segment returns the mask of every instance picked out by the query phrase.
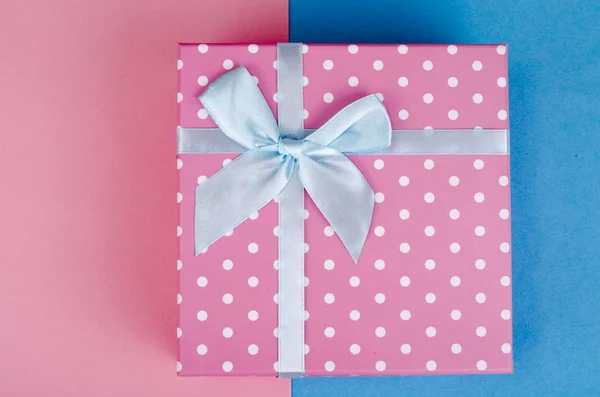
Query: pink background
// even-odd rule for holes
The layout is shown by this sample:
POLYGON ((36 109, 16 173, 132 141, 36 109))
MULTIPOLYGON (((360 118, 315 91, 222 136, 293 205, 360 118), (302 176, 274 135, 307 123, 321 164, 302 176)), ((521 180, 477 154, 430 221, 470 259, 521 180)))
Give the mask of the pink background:
POLYGON ((13 397, 178 396, 210 396, 281 397, 289 395, 289 382, 275 379, 227 379, 177 378, 175 368, 176 346, 176 188, 175 151, 177 41, 260 42, 287 40, 287 1, 277 0, 243 1, 155 0, 137 1, 23 0, 2 2, 0 9, 0 264, 0 395, 13 397))

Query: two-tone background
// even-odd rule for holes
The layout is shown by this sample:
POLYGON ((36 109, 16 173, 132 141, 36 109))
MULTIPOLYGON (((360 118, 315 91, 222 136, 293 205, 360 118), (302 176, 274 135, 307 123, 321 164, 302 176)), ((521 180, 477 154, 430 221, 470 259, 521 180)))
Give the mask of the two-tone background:
POLYGON ((178 378, 175 373, 176 273, 175 67, 177 42, 267 42, 286 41, 356 43, 509 43, 509 61, 512 162, 514 375, 315 379, 294 380, 290 385, 293 397, 482 396, 600 396, 600 319, 597 312, 600 272, 600 138, 600 96, 597 89, 600 78, 600 7, 595 0, 421 0, 251 0, 98 0, 7 0, 0 3, 0 395, 10 397, 289 397, 290 382, 273 379, 178 378))

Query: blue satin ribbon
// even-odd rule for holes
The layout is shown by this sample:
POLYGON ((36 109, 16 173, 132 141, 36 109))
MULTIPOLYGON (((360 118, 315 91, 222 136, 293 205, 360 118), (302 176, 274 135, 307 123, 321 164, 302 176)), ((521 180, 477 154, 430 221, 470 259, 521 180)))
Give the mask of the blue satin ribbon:
POLYGON ((389 147, 391 142, 391 125, 385 106, 372 94, 350 104, 322 126, 304 138, 296 131, 286 130, 279 127, 266 101, 246 68, 240 67, 216 79, 200 97, 200 101, 223 133, 248 150, 196 188, 195 249, 197 255, 279 195, 296 173, 305 189, 340 238, 353 260, 357 262, 369 231, 374 207, 374 193, 364 176, 345 155, 374 152, 389 147))

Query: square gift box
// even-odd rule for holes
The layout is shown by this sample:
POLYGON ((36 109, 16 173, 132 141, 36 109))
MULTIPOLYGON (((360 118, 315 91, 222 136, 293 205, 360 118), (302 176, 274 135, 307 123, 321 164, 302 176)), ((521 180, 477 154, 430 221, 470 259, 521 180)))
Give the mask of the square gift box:
MULTIPOLYGON (((506 45, 298 45, 299 94, 292 99, 299 102, 305 129, 316 130, 348 105, 374 93, 390 115, 393 140, 400 142, 398 152, 375 151, 347 156, 362 174, 374 192, 374 207, 368 234, 357 263, 353 260, 337 233, 305 191, 302 221, 296 227, 303 235, 304 269, 296 282, 303 283, 302 312, 297 307, 281 308, 281 257, 281 196, 275 198, 196 255, 195 233, 196 189, 221 170, 227 168, 240 153, 179 151, 177 158, 179 221, 179 281, 178 374, 185 376, 253 375, 264 376, 291 376, 281 368, 282 350, 295 344, 292 361, 301 362, 300 376, 512 373, 510 202, 508 135, 507 53, 506 45), (293 316, 303 324, 284 334, 280 331, 282 316, 293 316)), ((247 69, 276 119, 289 96, 277 96, 283 68, 278 45, 180 44, 178 68, 179 133, 188 129, 199 135, 213 133, 218 126, 198 98, 215 80, 242 65, 247 69)), ((347 217, 355 216, 348 207, 347 217)), ((241 203, 249 197, 237 197, 241 203)), ((328 194, 336 195, 334 186, 328 194)))

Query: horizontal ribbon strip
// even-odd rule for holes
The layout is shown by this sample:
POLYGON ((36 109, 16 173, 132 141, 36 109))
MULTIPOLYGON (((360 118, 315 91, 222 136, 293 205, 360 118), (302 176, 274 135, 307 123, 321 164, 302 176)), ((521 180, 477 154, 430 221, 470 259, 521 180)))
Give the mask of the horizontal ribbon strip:
MULTIPOLYGON (((390 147, 369 154, 402 155, 437 154, 468 154, 495 155, 509 154, 509 130, 479 129, 466 130, 392 130, 392 139, 390 147)), ((248 150, 228 137, 218 128, 178 128, 178 154, 240 154, 248 150)), ((315 130, 304 130, 311 133, 315 130)))

